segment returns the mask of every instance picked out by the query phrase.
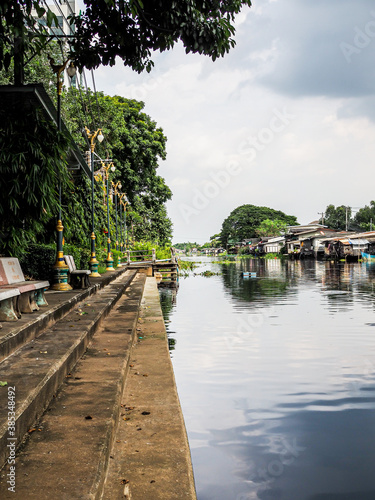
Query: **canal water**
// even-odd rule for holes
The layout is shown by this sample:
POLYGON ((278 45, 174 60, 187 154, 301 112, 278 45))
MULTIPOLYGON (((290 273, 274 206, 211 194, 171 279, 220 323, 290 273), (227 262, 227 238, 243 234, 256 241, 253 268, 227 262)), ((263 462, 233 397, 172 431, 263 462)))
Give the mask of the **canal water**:
POLYGON ((177 386, 190 443, 198 500, 248 500, 252 499, 303 500, 375 500, 375 264, 245 259, 233 264, 216 264, 209 258, 198 258, 200 265, 186 278, 181 278, 178 293, 162 289, 161 295, 177 386), (241 271, 256 272, 256 278, 241 278, 241 271), (208 277, 198 274, 206 270, 220 274, 208 277))

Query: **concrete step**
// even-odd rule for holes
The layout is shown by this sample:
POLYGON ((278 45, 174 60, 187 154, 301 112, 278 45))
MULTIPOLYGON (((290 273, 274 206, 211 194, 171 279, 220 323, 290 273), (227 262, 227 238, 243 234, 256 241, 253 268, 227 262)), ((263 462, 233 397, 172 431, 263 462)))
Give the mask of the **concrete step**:
MULTIPOLYGON (((17 350, 0 363, 0 381, 6 381, 7 385, 0 388, 0 466, 6 463, 14 446, 18 448, 29 431, 40 418, 53 398, 66 377, 86 350, 89 342, 106 317, 135 277, 136 271, 128 270, 96 293, 77 305, 71 311, 36 338, 17 350), (15 409, 7 403, 15 399, 15 409), (13 425, 9 426, 14 416, 15 423, 13 431, 13 425)), ((1 494, 0 498, 7 498, 1 494)), ((23 498, 32 498, 27 495, 23 498)))
POLYGON ((107 285, 121 274, 127 270, 124 266, 115 272, 107 273, 99 278, 91 278, 91 285, 85 289, 76 289, 65 292, 58 292, 50 290, 44 293, 49 305, 41 307, 39 311, 28 314, 23 314, 21 319, 15 322, 3 322, 1 326, 0 335, 0 362, 21 347, 43 333, 44 330, 51 327, 54 323, 62 318, 80 302, 94 294, 107 285))

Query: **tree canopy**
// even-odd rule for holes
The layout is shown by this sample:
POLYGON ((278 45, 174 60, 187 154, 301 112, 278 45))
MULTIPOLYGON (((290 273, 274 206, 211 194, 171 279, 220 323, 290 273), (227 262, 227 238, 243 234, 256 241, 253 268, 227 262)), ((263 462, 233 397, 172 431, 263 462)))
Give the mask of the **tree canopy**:
POLYGON ((339 206, 335 207, 332 203, 326 207, 324 218, 324 224, 330 228, 340 230, 344 230, 350 227, 352 212, 351 208, 344 205, 339 206))
POLYGON ((228 217, 223 221, 220 236, 220 240, 224 246, 228 244, 230 240, 236 241, 237 242, 247 238, 251 238, 257 236, 257 232, 259 227, 264 220, 268 219, 272 221, 280 221, 287 225, 297 225, 297 218, 294 216, 287 215, 281 211, 275 210, 271 208, 247 204, 238 207, 232 211, 228 217))
POLYGON ((276 219, 274 220, 268 219, 264 219, 260 224, 256 230, 257 236, 264 237, 278 236, 285 230, 287 225, 285 221, 276 219))
MULTIPOLYGON (((75 25, 74 35, 68 40, 70 47, 70 55, 81 67, 94 68, 103 65, 114 65, 117 57, 121 58, 126 65, 139 72, 145 70, 150 71, 153 65, 151 55, 153 51, 164 51, 172 48, 180 40, 186 51, 207 55, 214 60, 228 52, 235 44, 233 37, 235 32, 234 19, 244 6, 251 6, 251 0, 177 0, 84 0, 86 8, 84 12, 70 16, 70 22, 75 25)), ((48 28, 57 24, 57 18, 45 5, 41 0, 6 0, 0 3, 0 70, 3 66, 8 67, 17 50, 14 44, 14 36, 18 41, 19 45, 26 50, 31 46, 39 53, 45 48, 50 38, 48 28), (35 22, 35 15, 46 20, 46 26, 35 22)))
MULTIPOLYGON (((93 108, 100 117, 103 124, 102 131, 105 138, 102 144, 97 144, 96 150, 102 158, 112 158, 116 170, 111 177, 112 182, 122 182, 122 191, 126 194, 131 206, 129 223, 133 225, 133 233, 136 238, 164 243, 171 238, 172 226, 164 205, 172 196, 171 190, 166 184, 164 178, 158 175, 159 162, 166 158, 166 144, 167 140, 161 128, 143 111, 144 103, 119 96, 108 96, 98 91, 95 96, 91 91, 87 93, 82 103, 79 91, 71 88, 63 97, 65 109, 64 114, 73 136, 82 149, 88 149, 82 130, 82 126, 88 118, 85 114, 85 108, 93 108)), ((97 129, 97 124, 91 123, 90 129, 97 129)), ((95 168, 100 169, 100 164, 95 168)))
POLYGON ((372 230, 375 226, 375 202, 373 199, 368 206, 367 204, 366 206, 358 210, 354 217, 354 222, 364 231, 368 231, 372 230))

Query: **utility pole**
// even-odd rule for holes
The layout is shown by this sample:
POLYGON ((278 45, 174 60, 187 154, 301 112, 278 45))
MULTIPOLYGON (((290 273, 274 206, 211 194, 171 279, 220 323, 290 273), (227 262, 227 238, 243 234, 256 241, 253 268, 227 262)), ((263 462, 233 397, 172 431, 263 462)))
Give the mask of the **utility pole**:
POLYGON ((348 210, 351 208, 347 206, 345 207, 346 209, 346 219, 345 226, 345 230, 348 231, 348 210))
POLYGON ((322 220, 321 224, 324 225, 324 212, 318 212, 319 215, 321 215, 321 222, 322 220))

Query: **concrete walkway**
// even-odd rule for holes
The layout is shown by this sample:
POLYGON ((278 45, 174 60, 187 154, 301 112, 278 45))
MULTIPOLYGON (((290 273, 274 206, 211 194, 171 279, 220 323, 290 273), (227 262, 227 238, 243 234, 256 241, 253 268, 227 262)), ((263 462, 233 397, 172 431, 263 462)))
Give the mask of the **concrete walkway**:
MULTIPOLYGON (((196 499, 189 451, 184 424, 177 395, 156 282, 140 272, 131 282, 127 276, 131 272, 122 270, 99 279, 95 286, 103 289, 102 295, 85 300, 86 309, 79 304, 69 313, 74 315, 71 321, 68 315, 51 330, 38 337, 38 329, 34 324, 33 354, 21 355, 29 349, 30 341, 2 362, 9 367, 8 379, 12 382, 11 366, 23 366, 24 373, 17 372, 13 377, 17 381, 16 402, 29 393, 27 387, 34 377, 32 364, 53 354, 53 338, 58 345, 65 343, 64 330, 69 338, 75 329, 80 336, 81 325, 91 324, 88 312, 111 302, 111 311, 104 314, 84 355, 63 379, 62 385, 44 414, 29 428, 29 437, 14 461, 15 492, 9 490, 11 467, 9 461, 0 473, 0 498, 49 500, 100 499, 171 500, 196 499)), ((51 304, 40 316, 43 322, 50 312, 61 309, 67 301, 78 301, 79 294, 84 298, 95 290, 67 292, 65 303, 60 293, 55 297, 59 304, 51 304)), ((14 338, 14 331, 1 331, 2 338, 14 338)), ((7 389, 0 386, 2 407, 7 389)), ((0 407, 0 413, 5 415, 6 409, 0 407)), ((42 386, 41 395, 47 400, 42 386)), ((20 426, 24 417, 20 415, 20 426)), ((24 414, 30 416, 30 410, 24 414)))
POLYGON ((111 456, 110 465, 103 498, 107 500, 125 498, 133 500, 196 500, 194 481, 189 447, 183 418, 176 388, 166 332, 161 310, 159 295, 155 278, 147 278, 137 330, 138 340, 131 353, 130 369, 121 404, 121 416, 111 456))

